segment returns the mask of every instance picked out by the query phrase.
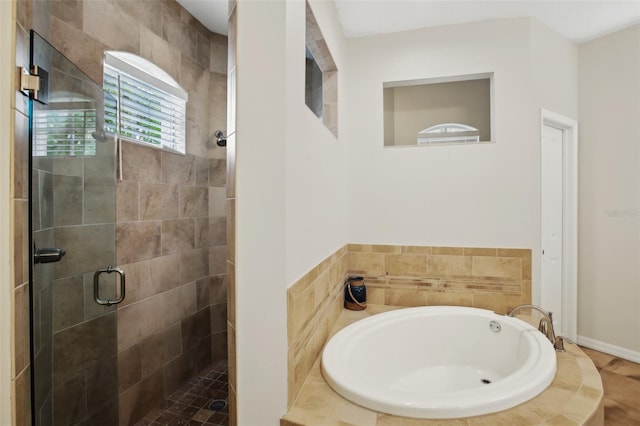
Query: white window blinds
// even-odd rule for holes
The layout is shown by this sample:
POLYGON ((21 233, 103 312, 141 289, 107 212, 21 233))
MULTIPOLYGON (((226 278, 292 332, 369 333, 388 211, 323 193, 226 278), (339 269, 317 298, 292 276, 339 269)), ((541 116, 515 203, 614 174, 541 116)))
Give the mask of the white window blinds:
POLYGON ((71 104, 68 108, 41 110, 35 110, 33 118, 33 156, 54 156, 58 157, 81 156, 93 156, 96 152, 96 142, 92 135, 96 128, 96 108, 78 108, 71 104))
POLYGON ((106 102, 105 109, 105 126, 107 131, 116 133, 122 138, 181 153, 186 153, 185 138, 186 110, 187 95, 173 79, 154 65, 137 56, 120 52, 109 52, 105 55, 104 76, 104 90, 117 98, 117 105, 106 102))

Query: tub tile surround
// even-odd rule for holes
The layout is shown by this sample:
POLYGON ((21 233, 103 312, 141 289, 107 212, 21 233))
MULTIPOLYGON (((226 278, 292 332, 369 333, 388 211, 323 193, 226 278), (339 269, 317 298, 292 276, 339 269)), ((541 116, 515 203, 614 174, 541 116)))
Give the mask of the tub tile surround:
POLYGON ((342 288, 347 268, 347 247, 344 246, 326 258, 301 278, 287 290, 288 316, 288 339, 289 343, 288 354, 288 401, 290 406, 296 397, 329 335, 330 330, 342 310, 342 288))
POLYGON ((531 303, 531 249, 440 247, 414 246, 348 244, 348 273, 352 275, 363 275, 367 284, 368 300, 373 304, 400 306, 448 305, 477 307, 504 313, 518 304, 531 303))
MULTIPOLYGON (((287 413, 281 420, 281 426, 318 425, 340 425, 349 424, 363 426, 475 425, 604 425, 603 389, 600 375, 588 356, 575 345, 567 344, 565 353, 557 353, 558 371, 552 384, 544 391, 534 398, 509 410, 487 415, 457 419, 415 419, 379 413, 359 406, 343 398, 331 389, 322 376, 320 365, 320 355, 316 358, 299 394, 287 413)), ((351 323, 375 314, 399 308, 391 306, 369 305, 366 311, 342 311, 330 333, 332 335, 351 323)))
POLYGON ((328 331, 341 315, 349 315, 342 308, 343 300, 342 291, 345 278, 350 275, 361 275, 365 277, 369 304, 399 307, 434 305, 451 305, 477 307, 504 313, 518 304, 531 303, 531 249, 474 248, 348 244, 332 254, 301 278, 287 290, 288 306, 288 339, 289 343, 288 402, 290 408, 298 395, 305 379, 328 337, 328 331))

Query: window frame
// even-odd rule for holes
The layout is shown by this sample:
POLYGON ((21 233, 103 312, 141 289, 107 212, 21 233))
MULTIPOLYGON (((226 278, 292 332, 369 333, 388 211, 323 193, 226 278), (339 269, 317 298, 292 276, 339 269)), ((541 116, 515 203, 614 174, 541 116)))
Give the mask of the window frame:
POLYGON ((116 134, 119 139, 179 154, 186 155, 186 133, 187 117, 186 117, 188 94, 171 76, 156 65, 141 57, 128 52, 108 51, 104 53, 103 86, 104 90, 116 98, 115 108, 105 102, 105 128, 109 122, 115 122, 109 131, 116 134), (148 108, 152 113, 145 114, 143 108, 148 108), (125 91, 129 97, 125 99, 125 91))

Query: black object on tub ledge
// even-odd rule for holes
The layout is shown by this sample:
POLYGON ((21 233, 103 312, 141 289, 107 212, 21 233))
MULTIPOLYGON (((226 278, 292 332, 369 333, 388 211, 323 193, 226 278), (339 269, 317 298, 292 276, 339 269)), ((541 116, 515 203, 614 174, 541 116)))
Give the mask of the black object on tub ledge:
POLYGON ((365 284, 364 277, 360 276, 349 276, 345 282, 344 293, 344 308, 351 310, 365 310, 367 306, 366 286, 365 284))

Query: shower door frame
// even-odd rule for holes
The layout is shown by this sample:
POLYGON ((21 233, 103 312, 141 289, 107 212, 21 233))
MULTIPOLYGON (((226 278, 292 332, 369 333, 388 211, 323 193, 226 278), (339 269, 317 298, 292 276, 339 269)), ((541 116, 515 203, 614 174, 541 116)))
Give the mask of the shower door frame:
POLYGON ((104 102, 113 102, 98 83, 92 80, 43 38, 32 30, 30 36, 30 72, 36 73, 35 65, 43 65, 48 72, 39 74, 40 86, 44 86, 44 102, 38 101, 34 92, 29 92, 29 267, 31 403, 32 424, 52 424, 71 425, 85 422, 109 425, 118 421, 117 321, 116 304, 120 295, 124 298, 124 276, 119 280, 121 287, 117 289, 116 259, 116 159, 115 138, 97 136, 104 128, 104 102), (67 252, 50 264, 36 267, 35 263, 49 263, 36 260, 36 242, 41 247, 54 248, 62 245, 67 252))

